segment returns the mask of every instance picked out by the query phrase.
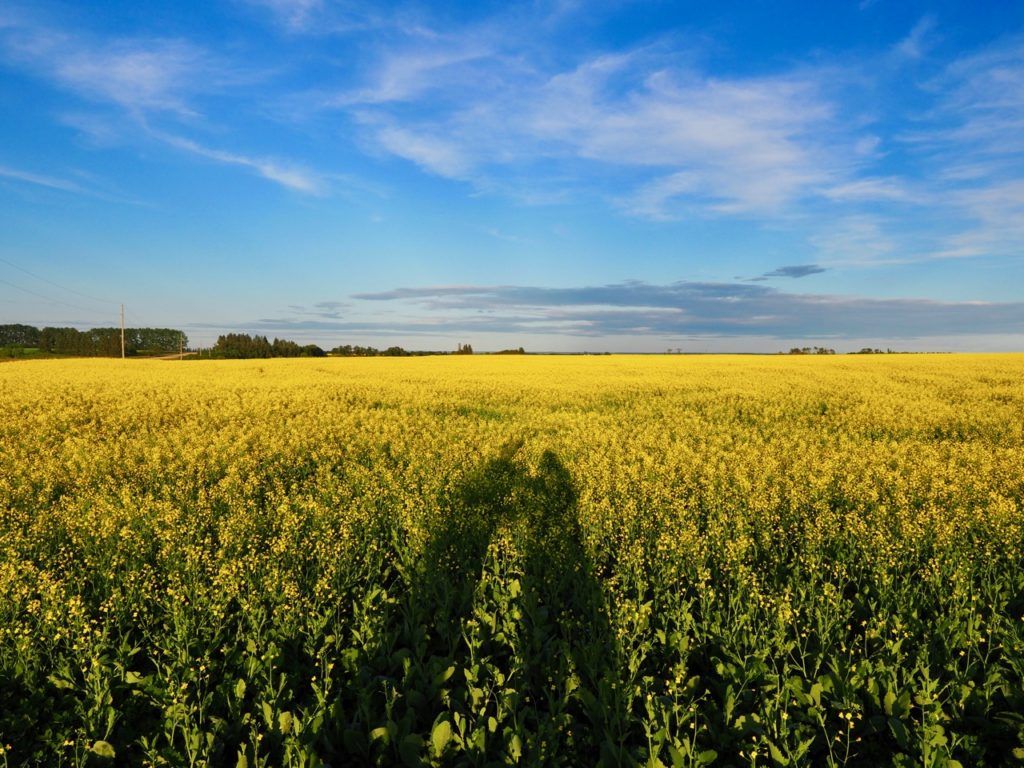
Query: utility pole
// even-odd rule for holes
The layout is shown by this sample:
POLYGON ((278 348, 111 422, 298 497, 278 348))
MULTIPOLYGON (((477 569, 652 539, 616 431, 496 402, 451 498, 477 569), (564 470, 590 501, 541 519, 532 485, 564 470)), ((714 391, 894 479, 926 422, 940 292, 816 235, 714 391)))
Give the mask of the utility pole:
POLYGON ((182 333, 179 337, 179 360, 183 360, 183 342, 184 338, 182 333))
POLYGON ((124 304, 122 303, 120 307, 120 319, 121 341, 121 355, 122 359, 125 359, 125 325, 124 304))

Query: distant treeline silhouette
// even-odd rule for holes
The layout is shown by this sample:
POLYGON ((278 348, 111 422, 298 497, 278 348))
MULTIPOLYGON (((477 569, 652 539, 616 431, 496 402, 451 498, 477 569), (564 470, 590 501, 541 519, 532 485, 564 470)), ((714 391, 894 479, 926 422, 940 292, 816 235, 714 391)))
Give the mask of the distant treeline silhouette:
MULTIPOLYGON (((473 345, 460 343, 455 350, 409 350, 397 345, 381 349, 370 346, 344 344, 332 348, 329 353, 316 344, 302 344, 286 339, 275 338, 271 341, 264 335, 230 333, 219 336, 213 346, 200 352, 200 358, 239 359, 258 359, 284 357, 323 357, 327 355, 347 357, 397 357, 443 355, 474 355, 473 345)), ((18 357, 40 353, 56 355, 85 356, 121 356, 121 328, 97 328, 82 331, 71 327, 37 327, 25 324, 2 324, 0 328, 0 357, 18 357)), ((188 346, 188 338, 182 330, 168 328, 125 328, 124 333, 125 353, 130 356, 174 353, 188 346)), ((527 354, 522 346, 491 353, 500 355, 527 354)))
MULTIPOLYGON (((285 357, 325 357, 328 353, 316 344, 301 345, 291 340, 275 338, 271 341, 265 336, 234 333, 219 336, 215 344, 201 356, 226 359, 255 359, 285 357)), ((441 352, 420 352, 408 351, 396 345, 382 350, 373 347, 346 344, 335 347, 329 352, 334 356, 357 357, 395 357, 421 355, 446 354, 441 352)))
POLYGON ((406 350, 400 346, 392 346, 382 350, 369 346, 363 346, 346 344, 337 346, 331 350, 331 354, 335 356, 354 357, 377 357, 381 356, 388 357, 417 356, 424 355, 443 354, 439 352, 419 352, 406 350))
POLYGON ((794 355, 808 355, 812 354, 821 355, 832 355, 836 354, 835 349, 815 346, 813 347, 791 348, 787 354, 794 355))
POLYGON ((271 343, 266 336, 231 333, 219 336, 208 356, 229 359, 248 359, 282 357, 324 357, 327 353, 316 344, 301 345, 293 341, 275 338, 271 343))
MULTIPOLYGON (((272 342, 265 336, 233 333, 219 336, 213 347, 203 352, 200 357, 207 357, 227 359, 241 359, 287 357, 321 357, 327 355, 342 357, 399 357, 445 355, 470 355, 474 352, 471 344, 458 343, 456 350, 409 350, 397 345, 381 349, 375 347, 346 344, 336 346, 328 353, 315 344, 301 345, 292 341, 275 338, 272 342)), ((503 350, 492 354, 527 354, 522 347, 503 350)))
MULTIPOLYGON (((42 328, 21 324, 0 325, 0 347, 38 348, 42 352, 61 355, 94 356, 121 356, 121 328, 96 328, 83 331, 70 327, 46 327, 42 328)), ((166 328, 126 328, 124 332, 125 352, 130 355, 168 353, 177 351, 188 343, 187 336, 181 330, 166 328)))

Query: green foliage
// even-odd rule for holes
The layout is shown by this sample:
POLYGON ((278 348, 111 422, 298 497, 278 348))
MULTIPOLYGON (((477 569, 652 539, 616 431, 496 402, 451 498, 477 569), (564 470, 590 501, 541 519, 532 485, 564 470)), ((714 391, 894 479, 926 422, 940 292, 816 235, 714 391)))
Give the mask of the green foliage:
MULTIPOLYGON (((607 441, 589 478, 572 452, 576 428, 594 440, 595 424, 627 424, 622 412, 609 404, 622 396, 631 416, 662 414, 661 391, 639 406, 635 390, 597 387, 582 406, 576 393, 556 403, 570 413, 555 429, 551 409, 524 428, 507 390, 449 403, 452 391, 427 390, 414 419, 404 400, 402 422, 373 417, 392 406, 378 390, 338 390, 253 406, 253 389, 226 390, 211 397, 209 435, 226 434, 188 457, 154 425, 173 424, 165 405, 101 425, 111 409, 71 409, 32 447, 31 460, 67 450, 61 465, 81 474, 36 474, 25 468, 0 480, 0 758, 10 766, 1008 766, 1024 760, 1024 566, 1017 496, 1005 518, 982 515, 995 475, 967 517, 979 522, 943 544, 925 531, 900 556, 870 560, 851 510, 869 494, 842 488, 845 468, 756 494, 749 479, 770 473, 765 455, 745 476, 735 463, 719 474, 655 473, 657 452, 607 441), (272 434, 284 435, 276 446, 258 428, 269 403, 295 422, 272 434), (103 455, 100 436, 126 434, 145 422, 145 440, 103 455), (333 420, 301 421, 334 401, 333 420), (692 535, 692 546, 666 550, 666 542, 692 535), (80 424, 76 442, 66 438, 67 424, 80 424)), ((696 401, 711 422, 757 436, 773 420, 818 424, 836 417, 843 403, 807 393, 799 407, 772 408, 751 400, 696 401)), ((911 440, 923 450, 966 463, 959 443, 932 440, 935 424, 921 424, 911 440)), ((916 495, 907 503, 922 515, 931 486, 912 480, 879 489, 871 505, 891 503, 884 493, 916 495)), ((1010 458, 1020 449, 1019 431, 991 432, 992 452, 1010 458)), ((25 438, 15 425, 1 433, 10 452, 25 438)), ((100 399, 104 404, 121 397, 120 385, 100 399)), ((684 433, 702 441, 709 429, 684 433)))
POLYGON ((325 357, 327 352, 315 344, 301 345, 293 341, 275 338, 271 343, 266 336, 233 333, 220 335, 210 351, 210 357, 226 359, 261 359, 283 357, 325 357))
POLYGON ((383 350, 368 346, 365 347, 357 345, 339 345, 332 350, 331 354, 336 356, 349 357, 400 357, 429 354, 435 354, 437 353, 410 352, 399 346, 392 346, 383 350))
POLYGON ((21 324, 8 324, 4 325, 0 325, 0 347, 38 347, 40 338, 40 331, 37 327, 21 324))
POLYGON ((813 347, 790 348, 788 354, 793 355, 809 355, 813 354, 818 355, 835 355, 835 349, 815 346, 813 347))
MULTIPOLYGON (((39 333, 39 349, 44 352, 60 355, 117 357, 121 355, 121 328, 98 328, 82 331, 68 327, 45 327, 39 333)), ((180 347, 187 344, 187 336, 180 330, 163 328, 125 328, 124 333, 126 355, 171 353, 179 351, 180 347)))

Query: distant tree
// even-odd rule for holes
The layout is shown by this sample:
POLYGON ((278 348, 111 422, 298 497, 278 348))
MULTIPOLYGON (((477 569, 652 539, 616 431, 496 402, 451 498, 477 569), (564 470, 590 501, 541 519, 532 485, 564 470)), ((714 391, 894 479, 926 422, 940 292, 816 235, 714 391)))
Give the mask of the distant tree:
POLYGON ((463 344, 459 343, 455 354, 466 354, 470 355, 474 353, 471 344, 463 344))
POLYGON ((39 347, 40 330, 34 326, 19 324, 10 324, 6 325, 0 325, 0 346, 39 347))
POLYGON ((242 359, 269 358, 273 356, 273 346, 265 336, 234 333, 219 336, 211 351, 211 356, 230 359, 242 359))
POLYGON ((282 339, 275 338, 271 345, 271 357, 298 357, 301 353, 301 347, 296 342, 282 339))
POLYGON ((806 355, 813 354, 822 355, 835 354, 835 349, 815 346, 813 347, 791 348, 788 353, 791 355, 806 355))
POLYGON ((157 354, 175 352, 187 345, 188 341, 187 337, 182 331, 168 328, 138 328, 138 329, 125 329, 126 346, 139 353, 157 354))
MULTIPOLYGON (((57 354, 84 356, 121 356, 121 328, 96 328, 83 331, 67 327, 47 327, 39 331, 38 346, 42 351, 57 354)), ((174 352, 187 343, 187 337, 181 330, 165 328, 125 328, 124 333, 126 355, 153 354, 174 352)))
MULTIPOLYGON (((412 351, 396 345, 382 350, 372 347, 353 346, 349 344, 335 346, 330 353, 335 356, 352 357, 367 357, 384 356, 391 357, 437 355, 450 353, 433 351, 412 351)), ((463 345, 459 345, 461 350, 463 345)))

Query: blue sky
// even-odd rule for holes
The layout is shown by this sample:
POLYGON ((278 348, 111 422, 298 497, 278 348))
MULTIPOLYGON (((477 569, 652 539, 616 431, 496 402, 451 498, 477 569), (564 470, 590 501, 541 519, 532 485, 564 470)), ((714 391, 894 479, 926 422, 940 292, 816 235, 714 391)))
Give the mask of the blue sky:
POLYGON ((111 326, 123 301, 131 324, 183 327, 198 344, 234 329, 321 343, 399 343, 411 348, 526 346, 534 350, 771 351, 797 344, 822 344, 844 350, 868 344, 911 349, 1024 349, 1024 5, 1012 2, 726 2, 710 3, 570 2, 397 4, 295 0, 64 3, 0 4, 0 322, 111 326))

